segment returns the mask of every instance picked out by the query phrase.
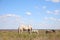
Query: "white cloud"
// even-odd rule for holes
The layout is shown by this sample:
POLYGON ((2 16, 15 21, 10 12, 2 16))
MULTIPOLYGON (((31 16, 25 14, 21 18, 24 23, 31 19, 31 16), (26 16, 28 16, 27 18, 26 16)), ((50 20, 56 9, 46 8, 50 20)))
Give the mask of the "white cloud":
POLYGON ((54 10, 54 14, 57 15, 60 13, 60 10, 54 10))
POLYGON ((51 28, 56 29, 60 29, 60 18, 48 17, 46 17, 44 18, 46 22, 44 23, 45 24, 39 25, 48 29, 48 28, 51 29, 49 28, 53 29, 51 28), (46 20, 47 20, 48 21, 46 21, 46 20), (51 22, 51 23, 50 24, 50 22, 51 22))
POLYGON ((7 22, 14 21, 19 22, 21 18, 21 17, 15 14, 4 14, 6 15, 1 15, 0 18, 0 22, 7 22), (15 19, 16 20, 12 20, 13 19, 11 18, 15 19), (10 20, 8 19, 12 19, 10 20))
POLYGON ((21 17, 15 14, 7 14, 4 16, 9 17, 18 17, 16 18, 21 17))
POLYGON ((51 14, 54 12, 47 10, 46 13, 51 14))
POLYGON ((13 14, 6 14, 5 16, 9 17, 14 16, 13 14))
POLYGON ((56 21, 60 22, 60 19, 59 19, 52 17, 44 17, 45 20, 56 21))
POLYGON ((46 6, 41 7, 44 9, 46 9, 46 6))
POLYGON ((59 3, 60 1, 60 0, 47 0, 45 1, 50 1, 55 3, 59 3))
POLYGON ((20 17, 20 16, 13 14, 3 14, 5 15, 1 15, 0 18, 11 17, 18 17, 16 18, 20 17))
POLYGON ((26 12, 27 15, 31 15, 33 13, 30 12, 26 12))
POLYGON ((60 2, 60 0, 50 0, 53 2, 60 2))
POLYGON ((51 11, 47 10, 46 13, 50 14, 59 15, 60 11, 60 10, 55 10, 51 11))
POLYGON ((50 11, 45 11, 49 14, 52 12, 50 11))
POLYGON ((57 19, 53 17, 50 17, 49 20, 51 20, 56 21, 57 19))

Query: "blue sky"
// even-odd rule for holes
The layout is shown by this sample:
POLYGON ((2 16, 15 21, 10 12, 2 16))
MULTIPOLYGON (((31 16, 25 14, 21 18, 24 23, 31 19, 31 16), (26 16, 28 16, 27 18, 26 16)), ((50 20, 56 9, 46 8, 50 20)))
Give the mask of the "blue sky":
POLYGON ((20 24, 24 24, 28 25, 31 24, 34 30, 35 29, 60 29, 60 0, 0 0, 0 29, 17 29, 18 28, 20 24))

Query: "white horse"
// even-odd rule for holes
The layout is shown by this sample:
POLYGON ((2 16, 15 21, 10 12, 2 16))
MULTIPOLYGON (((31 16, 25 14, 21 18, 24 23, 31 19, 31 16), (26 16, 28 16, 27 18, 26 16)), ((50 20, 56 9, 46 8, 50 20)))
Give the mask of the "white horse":
POLYGON ((32 33, 37 33, 38 35, 39 31, 37 30, 32 30, 32 33))
POLYGON ((28 31, 30 34, 32 30, 32 26, 30 25, 26 26, 28 25, 20 25, 20 27, 18 29, 19 34, 21 32, 22 33, 24 31, 28 31))

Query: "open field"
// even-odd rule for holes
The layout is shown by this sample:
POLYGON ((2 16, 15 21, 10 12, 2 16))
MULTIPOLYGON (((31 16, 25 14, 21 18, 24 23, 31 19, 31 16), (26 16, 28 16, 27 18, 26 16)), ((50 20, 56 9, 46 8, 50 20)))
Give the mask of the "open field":
POLYGON ((21 34, 20 33, 19 35, 17 30, 0 30, 0 40, 60 40, 60 30, 56 30, 56 31, 57 32, 53 33, 54 32, 46 34, 46 32, 45 34, 46 30, 39 30, 39 34, 34 33, 28 34, 30 33, 25 32, 21 34))

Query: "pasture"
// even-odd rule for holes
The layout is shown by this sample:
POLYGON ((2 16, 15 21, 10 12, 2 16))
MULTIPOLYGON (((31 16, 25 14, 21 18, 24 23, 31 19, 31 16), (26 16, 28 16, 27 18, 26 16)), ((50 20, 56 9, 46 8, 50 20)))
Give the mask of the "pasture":
POLYGON ((54 34, 53 32, 49 33, 46 34, 46 30, 39 30, 39 31, 38 35, 37 33, 32 33, 30 34, 26 32, 21 33, 23 34, 18 34, 18 31, 16 30, 0 30, 0 40, 60 40, 60 30, 56 30, 56 32, 54 34))

